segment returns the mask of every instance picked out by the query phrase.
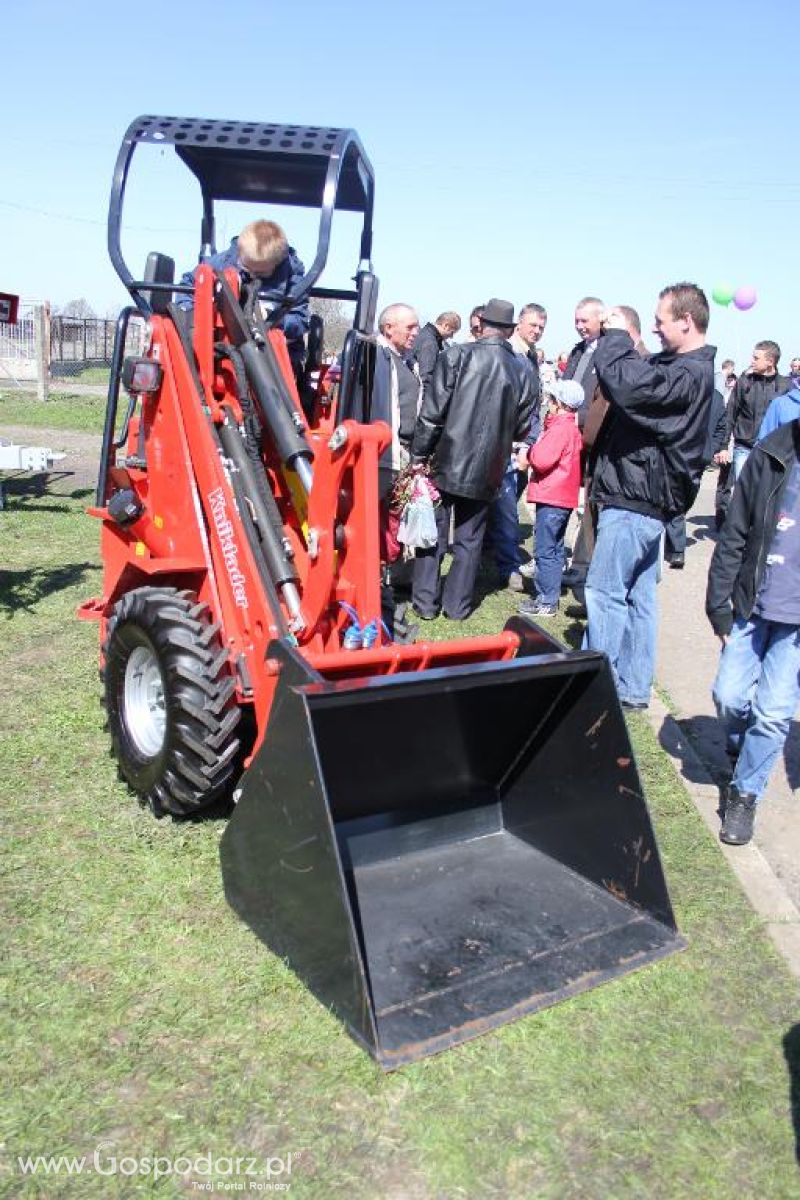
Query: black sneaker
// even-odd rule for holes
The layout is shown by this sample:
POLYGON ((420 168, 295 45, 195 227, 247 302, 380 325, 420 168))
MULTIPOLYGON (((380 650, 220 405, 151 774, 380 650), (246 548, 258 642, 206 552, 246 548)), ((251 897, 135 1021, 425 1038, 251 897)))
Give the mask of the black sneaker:
POLYGON ((684 569, 685 563, 685 554, 682 552, 676 552, 668 556, 669 567, 673 569, 684 569))
POLYGON ((395 644, 401 645, 414 643, 419 630, 418 624, 412 623, 407 619, 411 610, 406 604, 397 605, 392 623, 392 639, 395 644))
POLYGON ((756 798, 755 794, 740 793, 732 784, 728 791, 723 822, 719 837, 722 842, 732 845, 745 845, 752 839, 756 808, 756 798))

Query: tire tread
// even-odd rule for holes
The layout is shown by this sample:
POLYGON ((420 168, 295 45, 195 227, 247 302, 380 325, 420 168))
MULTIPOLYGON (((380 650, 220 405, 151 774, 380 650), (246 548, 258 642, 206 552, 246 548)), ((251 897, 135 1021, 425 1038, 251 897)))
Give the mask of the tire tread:
POLYGON ((105 701, 113 750, 121 776, 158 815, 190 816, 228 797, 239 773, 243 748, 237 732, 242 713, 235 696, 236 685, 227 649, 221 644, 219 623, 212 620, 209 606, 189 590, 166 587, 141 587, 126 594, 118 602, 109 621, 103 649, 105 701), (167 693, 168 723, 165 745, 155 760, 149 764, 136 761, 135 748, 130 745, 117 697, 120 669, 124 671, 124 629, 131 625, 139 627, 134 636, 146 635, 159 660, 167 693), (109 673, 109 660, 115 665, 109 673))

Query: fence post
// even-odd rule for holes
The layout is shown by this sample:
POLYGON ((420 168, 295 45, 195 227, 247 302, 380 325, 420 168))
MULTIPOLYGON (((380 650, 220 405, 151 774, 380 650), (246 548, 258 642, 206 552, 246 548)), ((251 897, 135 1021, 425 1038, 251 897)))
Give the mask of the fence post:
POLYGON ((50 360, 50 314, 49 301, 37 303, 34 308, 34 325, 35 351, 37 378, 37 399, 45 402, 48 398, 50 360))

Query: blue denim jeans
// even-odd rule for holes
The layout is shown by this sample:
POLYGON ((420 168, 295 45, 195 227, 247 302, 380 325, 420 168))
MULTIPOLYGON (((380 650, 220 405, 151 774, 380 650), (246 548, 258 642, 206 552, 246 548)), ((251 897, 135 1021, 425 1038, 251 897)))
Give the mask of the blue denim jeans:
POLYGON ((623 509, 607 506, 601 510, 598 521, 597 540, 585 585, 585 599, 588 615, 583 647, 607 654, 617 685, 620 699, 635 704, 649 704, 655 665, 658 610, 657 597, 660 540, 664 529, 664 522, 654 517, 623 509))
POLYGON ((751 448, 741 445, 734 444, 732 458, 732 470, 734 481, 738 481, 740 474, 751 452, 751 448))
POLYGON ((505 472, 499 492, 490 505, 487 535, 499 576, 505 583, 511 574, 518 571, 521 563, 517 480, 518 472, 511 465, 505 472))
POLYGON ((800 697, 800 627, 769 621, 754 614, 749 620, 737 619, 722 653, 713 690, 713 698, 720 718, 724 725, 729 749, 738 755, 732 782, 740 792, 761 796, 767 784, 770 773, 785 743, 800 697))
POLYGON ((535 585, 539 600, 544 604, 555 606, 559 603, 564 560, 564 538, 571 511, 570 509, 543 504, 537 504, 535 514, 535 585))

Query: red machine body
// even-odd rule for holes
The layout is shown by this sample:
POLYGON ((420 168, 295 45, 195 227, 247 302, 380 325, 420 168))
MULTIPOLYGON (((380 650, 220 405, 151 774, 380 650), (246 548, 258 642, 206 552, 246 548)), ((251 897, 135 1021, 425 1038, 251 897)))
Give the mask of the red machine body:
MULTIPOLYGON (((220 627, 236 685, 237 703, 254 708, 257 747, 266 726, 278 675, 267 653, 270 642, 289 631, 312 667, 328 679, 423 670, 437 665, 511 659, 520 645, 516 634, 398 646, 389 640, 381 621, 378 461, 392 434, 385 424, 336 423, 336 401, 316 405, 313 429, 304 417, 283 334, 275 329, 267 336, 313 455, 313 487, 306 497, 295 473, 281 465, 266 434, 260 443, 264 473, 274 494, 299 578, 301 610, 297 621, 266 594, 230 480, 231 468, 212 433, 227 420, 239 424, 244 420, 231 370, 214 357, 214 348, 226 335, 214 298, 215 272, 201 267, 196 275, 192 344, 194 371, 172 318, 151 315, 148 357, 161 368, 159 389, 139 396, 128 426, 123 465, 109 469, 106 500, 121 490, 132 491, 139 516, 121 524, 104 504, 88 511, 102 522, 103 595, 85 602, 78 616, 100 621, 103 644, 114 605, 129 591, 143 585, 190 590, 207 607, 220 627), (377 641, 370 649, 344 650, 342 641, 354 610, 362 625, 378 622, 377 641)), ((238 280, 228 271, 228 283, 238 296, 238 280)))

